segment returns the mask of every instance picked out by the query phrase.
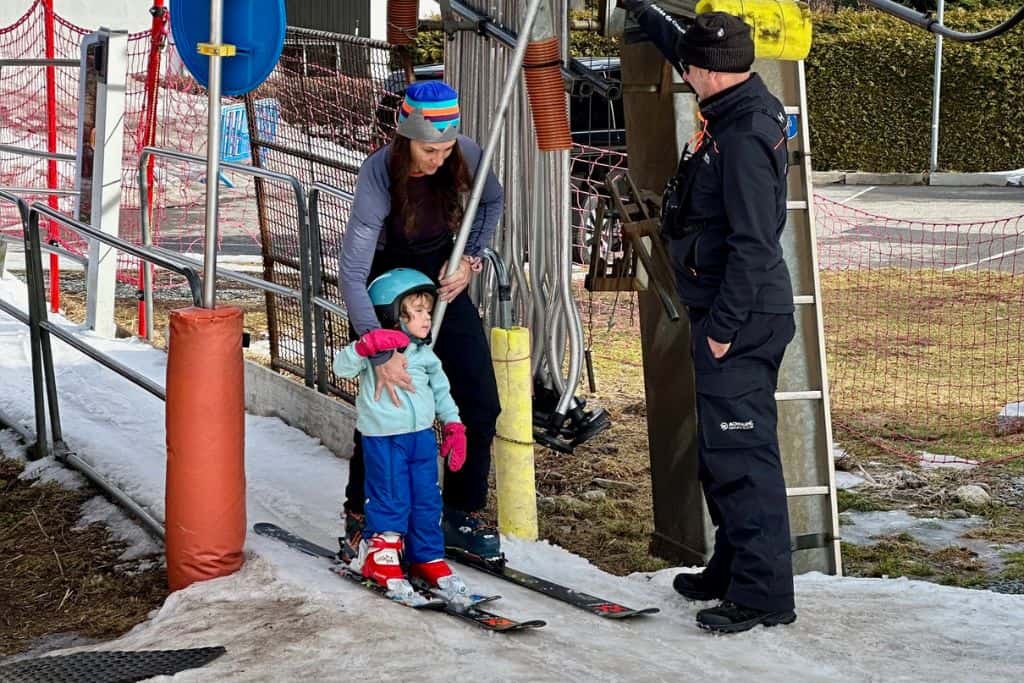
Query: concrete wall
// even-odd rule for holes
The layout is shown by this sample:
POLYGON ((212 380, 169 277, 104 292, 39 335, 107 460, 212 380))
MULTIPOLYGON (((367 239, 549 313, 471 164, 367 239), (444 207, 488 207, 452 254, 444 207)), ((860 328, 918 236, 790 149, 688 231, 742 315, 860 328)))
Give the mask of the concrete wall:
POLYGON ((319 393, 294 380, 254 363, 245 361, 245 399, 247 412, 258 415, 278 417, 288 424, 319 440, 339 457, 350 458, 352 450, 352 435, 355 424, 355 412, 352 406, 319 393))

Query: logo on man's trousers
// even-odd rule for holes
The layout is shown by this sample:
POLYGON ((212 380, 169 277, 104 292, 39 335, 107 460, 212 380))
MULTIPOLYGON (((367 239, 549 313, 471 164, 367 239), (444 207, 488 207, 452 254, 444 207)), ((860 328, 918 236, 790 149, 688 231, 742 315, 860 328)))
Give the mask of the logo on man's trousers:
POLYGON ((720 427, 721 431, 728 431, 737 430, 748 431, 754 429, 754 420, 749 420, 744 422, 735 421, 727 422, 721 422, 720 427))

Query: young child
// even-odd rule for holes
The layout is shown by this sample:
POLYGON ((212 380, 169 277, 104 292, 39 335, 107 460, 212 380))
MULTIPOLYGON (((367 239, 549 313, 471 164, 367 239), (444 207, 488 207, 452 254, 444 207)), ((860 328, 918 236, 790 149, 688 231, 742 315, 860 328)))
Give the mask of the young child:
POLYGON ((466 458, 465 430, 440 361, 430 348, 431 314, 437 288, 426 275, 408 268, 396 268, 374 279, 367 290, 383 328, 373 330, 336 354, 333 367, 338 377, 360 377, 360 387, 356 402, 358 428, 361 432, 365 466, 365 529, 357 557, 349 564, 352 569, 387 587, 392 598, 415 601, 416 595, 400 564, 402 553, 412 576, 420 577, 451 601, 469 601, 469 593, 462 579, 455 575, 444 560, 444 540, 441 526, 442 502, 437 473, 437 444, 433 427, 435 417, 445 425, 441 454, 452 472, 460 470, 466 458), (376 376, 370 358, 386 351, 404 354, 415 391, 397 390, 401 405, 397 407, 389 394, 377 395, 376 376))

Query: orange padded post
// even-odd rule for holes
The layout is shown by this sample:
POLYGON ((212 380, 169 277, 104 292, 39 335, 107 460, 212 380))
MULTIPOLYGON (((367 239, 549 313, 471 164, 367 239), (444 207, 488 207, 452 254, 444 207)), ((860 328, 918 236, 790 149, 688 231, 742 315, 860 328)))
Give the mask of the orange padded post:
POLYGON ((171 311, 166 390, 166 427, 167 449, 166 489, 166 553, 168 580, 171 591, 183 588, 194 582, 231 574, 242 566, 246 524, 244 458, 244 386, 242 353, 243 313, 237 306, 206 309, 193 307, 171 311))

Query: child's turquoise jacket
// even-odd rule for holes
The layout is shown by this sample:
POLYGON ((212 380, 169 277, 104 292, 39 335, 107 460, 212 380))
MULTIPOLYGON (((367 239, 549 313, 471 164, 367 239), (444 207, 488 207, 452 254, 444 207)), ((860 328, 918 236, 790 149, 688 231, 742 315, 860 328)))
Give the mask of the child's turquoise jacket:
POLYGON ((375 400, 376 384, 375 372, 368 359, 357 354, 353 343, 336 353, 333 366, 336 376, 347 378, 359 376, 360 386, 356 401, 357 415, 356 427, 366 436, 386 436, 416 432, 433 427, 435 417, 445 424, 460 421, 458 409, 451 395, 449 382, 442 368, 440 360, 428 346, 412 342, 403 354, 407 361, 407 369, 416 392, 395 389, 403 405, 396 407, 387 391, 382 392, 379 400, 375 400))

